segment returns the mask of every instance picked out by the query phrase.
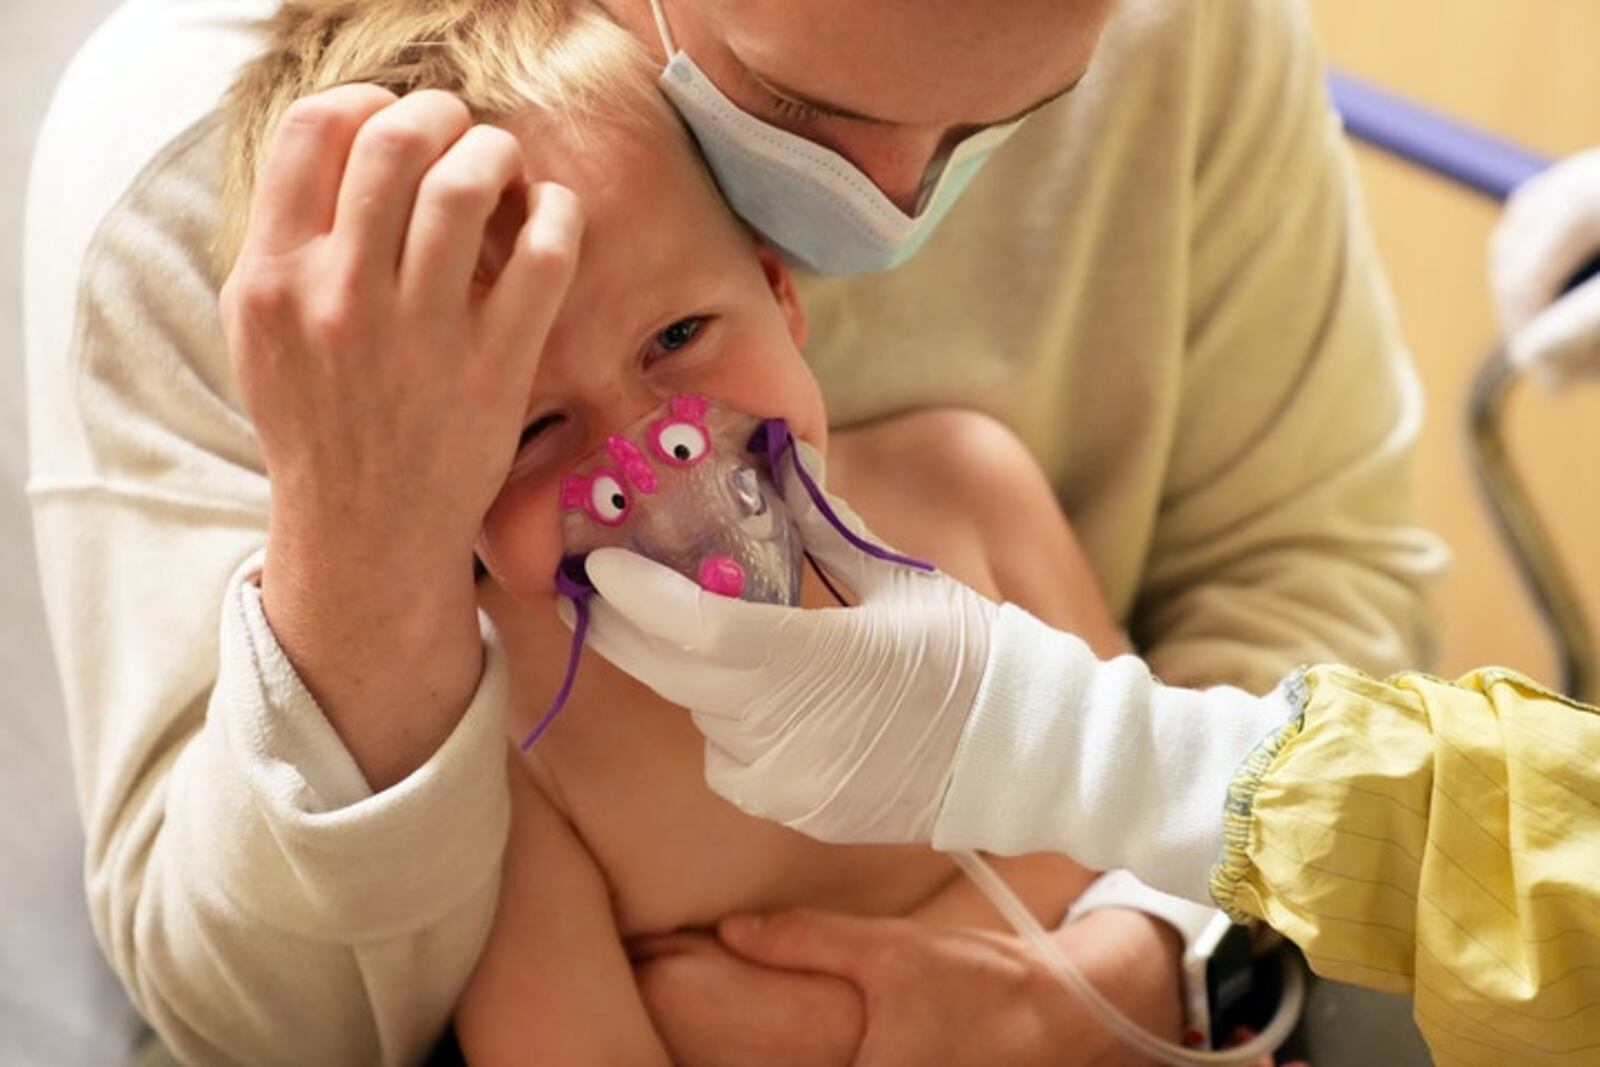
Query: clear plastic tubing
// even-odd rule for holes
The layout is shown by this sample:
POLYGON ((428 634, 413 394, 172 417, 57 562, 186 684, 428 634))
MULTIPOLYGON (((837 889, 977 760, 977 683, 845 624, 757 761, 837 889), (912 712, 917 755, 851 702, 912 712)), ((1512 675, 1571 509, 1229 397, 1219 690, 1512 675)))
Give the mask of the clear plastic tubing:
POLYGON ((1084 1002, 1126 1044, 1149 1057, 1175 1067, 1206 1065, 1213 1067, 1245 1067, 1281 1046, 1298 1020, 1305 997, 1305 979, 1299 967, 1287 962, 1282 996, 1275 1017, 1261 1033, 1244 1044, 1221 1051, 1199 1051, 1159 1038, 1125 1016, 1092 986, 1009 887, 978 854, 968 851, 951 852, 952 858, 1014 928, 1028 942, 1060 985, 1084 1002))

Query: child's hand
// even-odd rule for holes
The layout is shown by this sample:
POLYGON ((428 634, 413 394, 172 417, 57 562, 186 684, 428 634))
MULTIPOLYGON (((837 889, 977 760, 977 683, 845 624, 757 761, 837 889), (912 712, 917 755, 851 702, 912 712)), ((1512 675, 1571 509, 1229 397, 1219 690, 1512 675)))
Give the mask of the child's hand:
MULTIPOLYGON (((459 717, 482 665, 470 567, 478 530, 512 463, 544 340, 573 274, 583 222, 572 193, 547 183, 527 190, 521 145, 505 130, 473 123, 465 105, 449 94, 424 90, 399 99, 377 86, 347 85, 301 100, 286 111, 264 163, 241 255, 222 292, 221 313, 241 398, 256 427, 271 486, 267 565, 262 578, 264 603, 275 632, 370 778, 388 778, 411 769, 376 752, 366 760, 349 710, 357 703, 376 707, 390 730, 409 702, 435 695, 459 717), (491 220, 512 225, 526 214, 498 276, 483 277, 484 236, 491 220), (384 672, 400 677, 394 694, 382 691, 384 672)), ((407 722, 426 756, 447 735, 454 718, 432 725, 407 722)))

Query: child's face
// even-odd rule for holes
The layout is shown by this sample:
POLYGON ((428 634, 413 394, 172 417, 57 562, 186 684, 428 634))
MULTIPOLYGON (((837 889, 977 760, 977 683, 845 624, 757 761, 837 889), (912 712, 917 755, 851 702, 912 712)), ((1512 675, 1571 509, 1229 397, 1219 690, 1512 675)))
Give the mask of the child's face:
POLYGON ((510 476, 485 518, 478 552, 495 579, 519 597, 549 595, 562 551, 558 492, 564 474, 606 440, 676 394, 700 394, 732 409, 763 417, 784 417, 796 435, 825 448, 826 426, 819 390, 799 351, 806 328, 787 273, 775 255, 756 244, 729 211, 693 155, 685 133, 663 120, 658 130, 596 126, 580 137, 552 132, 549 124, 520 131, 531 180, 555 180, 574 190, 587 219, 576 274, 544 350, 530 399, 524 438, 510 476))

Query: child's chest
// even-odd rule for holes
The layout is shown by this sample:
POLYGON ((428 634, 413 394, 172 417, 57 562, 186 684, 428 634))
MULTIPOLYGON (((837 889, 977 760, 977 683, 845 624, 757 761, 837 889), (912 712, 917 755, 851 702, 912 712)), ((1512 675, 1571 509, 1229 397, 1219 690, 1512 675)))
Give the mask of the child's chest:
POLYGON ((540 743, 547 787, 554 780, 553 799, 565 810, 608 884, 620 933, 627 936, 709 926, 731 911, 769 911, 801 905, 865 914, 903 914, 934 893, 955 874, 950 861, 923 847, 829 846, 775 824, 747 816, 709 790, 703 780, 703 740, 686 712, 663 702, 592 655, 583 664, 582 694, 540 743))

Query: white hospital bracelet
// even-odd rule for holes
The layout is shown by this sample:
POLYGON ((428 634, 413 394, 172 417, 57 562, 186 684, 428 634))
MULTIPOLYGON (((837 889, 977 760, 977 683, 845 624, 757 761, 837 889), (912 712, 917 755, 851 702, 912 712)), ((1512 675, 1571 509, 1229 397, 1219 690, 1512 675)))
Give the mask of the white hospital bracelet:
POLYGON ((1099 909, 1113 907, 1139 911, 1166 922, 1176 930, 1183 942, 1183 993, 1185 1024, 1184 1044, 1209 1049, 1212 1045, 1211 1007, 1208 994, 1207 969, 1213 953, 1231 926, 1229 919, 1219 910, 1152 889, 1141 882, 1128 870, 1116 870, 1105 873, 1089 886, 1070 907, 1065 920, 1069 923, 1099 909))

